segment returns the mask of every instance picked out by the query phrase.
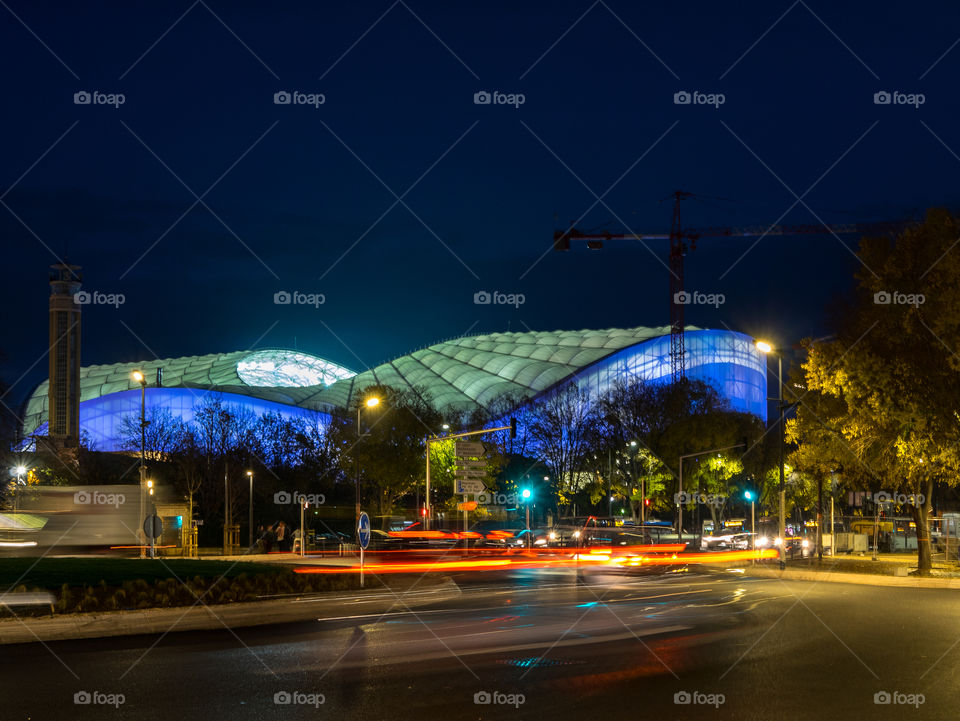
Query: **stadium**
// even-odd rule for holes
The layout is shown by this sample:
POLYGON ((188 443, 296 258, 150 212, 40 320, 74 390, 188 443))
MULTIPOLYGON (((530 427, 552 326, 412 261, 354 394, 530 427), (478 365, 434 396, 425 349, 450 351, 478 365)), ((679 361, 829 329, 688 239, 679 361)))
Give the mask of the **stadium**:
MULTIPOLYGON (((91 447, 101 451, 121 451, 120 427, 123 418, 140 412, 141 385, 131 377, 136 369, 145 374, 147 409, 162 408, 189 424, 196 406, 210 395, 257 415, 272 411, 286 418, 324 416, 334 409, 352 407, 355 395, 371 385, 383 385, 420 394, 437 408, 464 411, 490 408, 504 395, 534 404, 572 380, 595 397, 618 381, 636 378, 665 383, 671 376, 669 327, 625 329, 540 332, 511 332, 464 336, 439 342, 359 373, 328 360, 299 351, 280 348, 82 367, 80 371, 80 428, 91 447)), ((755 347, 753 338, 736 331, 688 328, 685 334, 686 377, 710 383, 734 408, 767 419, 766 356, 755 347)), ((42 382, 28 398, 23 412, 23 437, 45 436, 48 422, 48 381, 42 382)))

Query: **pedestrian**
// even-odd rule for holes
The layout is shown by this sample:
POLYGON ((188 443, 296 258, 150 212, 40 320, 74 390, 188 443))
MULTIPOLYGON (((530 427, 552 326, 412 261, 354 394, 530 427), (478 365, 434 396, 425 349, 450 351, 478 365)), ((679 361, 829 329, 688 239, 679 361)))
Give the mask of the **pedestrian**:
POLYGON ((257 528, 256 532, 254 545, 251 549, 251 552, 258 553, 264 553, 264 527, 261 523, 257 528))
POLYGON ((276 538, 274 531, 272 527, 267 527, 264 532, 262 539, 263 543, 264 553, 270 553, 276 538))
POLYGON ((288 551, 288 542, 290 539, 290 533, 284 522, 282 520, 277 524, 276 531, 277 549, 282 552, 288 551))

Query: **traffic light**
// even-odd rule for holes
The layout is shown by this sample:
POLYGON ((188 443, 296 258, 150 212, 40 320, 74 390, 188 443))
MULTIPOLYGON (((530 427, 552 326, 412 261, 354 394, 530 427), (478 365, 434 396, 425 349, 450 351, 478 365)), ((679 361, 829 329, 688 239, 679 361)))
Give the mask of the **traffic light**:
POLYGON ((517 423, 516 418, 510 417, 510 439, 512 440, 516 438, 517 434, 517 423))
POLYGON ((644 499, 644 505, 648 507, 651 505, 651 501, 648 497, 647 499, 644 499))
POLYGON ((529 500, 532 494, 530 489, 528 488, 524 488, 521 492, 521 498, 525 500, 529 500))
POLYGON ((746 501, 751 502, 755 500, 755 495, 753 491, 749 490, 745 490, 743 495, 746 501))

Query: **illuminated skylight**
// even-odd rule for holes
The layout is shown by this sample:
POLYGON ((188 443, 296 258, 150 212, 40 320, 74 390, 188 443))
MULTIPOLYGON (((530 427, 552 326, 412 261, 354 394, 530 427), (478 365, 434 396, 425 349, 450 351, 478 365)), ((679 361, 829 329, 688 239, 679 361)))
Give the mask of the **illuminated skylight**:
POLYGON ((354 376, 354 372, 328 361, 308 354, 285 350, 263 350, 250 353, 237 363, 237 372, 242 381, 249 386, 264 387, 302 387, 320 385, 330 385, 336 381, 354 376))

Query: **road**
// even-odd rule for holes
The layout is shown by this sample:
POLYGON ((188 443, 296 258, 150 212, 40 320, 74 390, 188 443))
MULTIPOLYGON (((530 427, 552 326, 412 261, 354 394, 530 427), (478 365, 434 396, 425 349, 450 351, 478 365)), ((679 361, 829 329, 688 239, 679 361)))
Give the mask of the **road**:
POLYGON ((464 593, 458 600, 409 612, 401 600, 387 616, 357 616, 345 598, 342 617, 307 623, 237 630, 9 646, 1 653, 2 719, 203 719, 207 721, 277 718, 396 719, 622 719, 634 717, 736 719, 945 719, 955 717, 960 681, 960 619, 956 591, 754 579, 725 569, 692 569, 688 572, 638 576, 592 574, 579 584, 568 572, 523 571, 455 576, 464 593), (74 705, 74 693, 123 694, 121 705, 74 705), (901 704, 875 705, 874 694, 899 692, 901 704), (277 706, 274 695, 286 693, 294 702, 277 706), (685 693, 694 703, 675 704, 675 695, 685 693))

